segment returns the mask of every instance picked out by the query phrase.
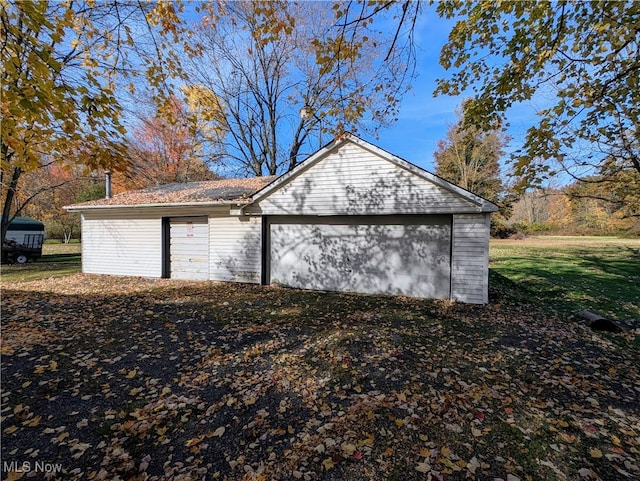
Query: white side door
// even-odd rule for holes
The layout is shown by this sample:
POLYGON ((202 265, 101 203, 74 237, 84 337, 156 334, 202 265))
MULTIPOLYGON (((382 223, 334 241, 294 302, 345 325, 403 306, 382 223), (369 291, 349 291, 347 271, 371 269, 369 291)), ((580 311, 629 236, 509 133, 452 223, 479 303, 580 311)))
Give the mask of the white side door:
POLYGON ((170 278, 183 279, 204 280, 209 279, 209 229, 207 217, 182 217, 170 219, 170 278))

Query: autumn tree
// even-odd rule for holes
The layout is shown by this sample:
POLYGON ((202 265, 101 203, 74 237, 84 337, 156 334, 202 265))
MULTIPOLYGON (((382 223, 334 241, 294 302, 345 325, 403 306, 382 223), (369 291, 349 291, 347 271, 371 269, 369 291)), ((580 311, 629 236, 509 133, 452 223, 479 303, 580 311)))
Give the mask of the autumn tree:
POLYGON ((562 190, 546 188, 544 189, 533 189, 520 195, 512 207, 509 219, 509 225, 516 225, 520 228, 535 232, 567 227, 570 222, 567 218, 569 212, 569 208, 567 204, 567 199, 562 190))
POLYGON ((449 127, 446 138, 438 142, 438 149, 434 154, 436 166, 436 174, 495 203, 498 199, 502 190, 502 181, 500 175, 500 160, 505 154, 504 149, 509 139, 500 128, 487 131, 482 131, 471 125, 465 125, 464 118, 466 114, 466 101, 457 111, 457 122, 449 127))
POLYGON ((603 217, 608 219, 611 228, 615 224, 619 226, 631 225, 640 221, 640 177, 635 170, 628 168, 623 168, 617 160, 612 158, 607 160, 601 170, 607 173, 581 179, 568 186, 565 191, 568 196, 575 213, 581 213, 585 221, 589 219, 601 219, 603 217))
POLYGON ((640 174, 640 34, 637 26, 640 21, 640 2, 594 1, 584 2, 576 0, 552 2, 527 1, 515 2, 477 2, 470 0, 438 2, 437 11, 442 18, 457 20, 439 57, 442 66, 449 71, 448 77, 439 80, 436 94, 458 95, 470 88, 475 94, 468 110, 470 122, 483 128, 490 128, 507 118, 510 106, 533 99, 548 104, 538 112, 539 122, 529 128, 523 146, 513 157, 515 171, 521 180, 521 188, 538 184, 559 171, 578 179, 596 175, 614 180, 605 165, 611 158, 635 179, 640 174))
POLYGON ((25 206, 21 213, 35 218, 44 223, 48 237, 58 238, 67 243, 74 237, 78 237, 80 230, 80 219, 78 214, 66 212, 63 207, 72 203, 104 197, 104 179, 96 174, 86 175, 83 166, 69 162, 67 163, 52 163, 35 170, 22 174, 22 187, 16 194, 15 201, 25 206))
POLYGON ((215 21, 211 20, 211 10, 201 18, 201 23, 196 26, 190 49, 196 56, 188 70, 191 80, 201 89, 207 89, 218 98, 224 115, 225 144, 227 153, 240 170, 255 175, 274 174, 293 169, 298 162, 334 134, 346 130, 373 130, 391 120, 397 108, 399 93, 408 83, 402 80, 408 59, 390 56, 393 39, 369 28, 368 21, 359 29, 340 20, 338 12, 345 13, 341 5, 321 2, 281 2, 228 2, 218 9, 215 21))
POLYGON ((201 107, 204 100, 190 89, 187 96, 188 102, 184 101, 175 95, 168 98, 164 105, 153 114, 140 113, 137 125, 131 129, 132 133, 128 143, 130 163, 125 171, 116 175, 114 179, 114 192, 177 182, 186 182, 208 180, 219 178, 210 168, 220 162, 219 139, 221 131, 215 128, 213 109, 209 104, 204 114, 201 107))
MULTIPOLYGON (((638 235, 640 231, 640 217, 627 215, 632 199, 619 200, 618 204, 611 202, 611 192, 607 192, 606 184, 597 179, 592 182, 587 179, 558 188, 533 189, 522 194, 514 204, 506 225, 516 230, 533 233, 540 232, 549 232, 568 235, 600 234, 605 233, 613 234, 638 235)), ((615 188, 619 183, 608 185, 615 188)), ((634 193, 632 187, 629 193, 634 193)))
POLYGON ((179 33, 174 3, 84 1, 72 2, 27 2, 3 0, 0 6, 2 73, 2 121, 0 153, 2 196, 2 240, 12 217, 19 214, 33 197, 25 197, 26 202, 16 202, 23 174, 57 163, 72 162, 86 167, 87 171, 106 168, 123 169, 127 163, 127 153, 124 144, 125 129, 122 119, 122 101, 118 94, 124 86, 133 91, 139 79, 146 78, 157 93, 165 84, 167 73, 175 69, 176 57, 171 53, 169 40, 179 33))

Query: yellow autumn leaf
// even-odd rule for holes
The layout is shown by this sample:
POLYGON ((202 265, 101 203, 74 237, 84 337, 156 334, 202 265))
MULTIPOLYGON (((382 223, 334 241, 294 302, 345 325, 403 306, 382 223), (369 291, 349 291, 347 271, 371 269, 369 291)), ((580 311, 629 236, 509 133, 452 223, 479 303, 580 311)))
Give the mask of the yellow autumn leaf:
POLYGON ((26 471, 10 471, 5 479, 7 481, 15 481, 22 478, 24 476, 25 472, 26 471))
POLYGON ((594 448, 589 450, 589 453, 592 458, 600 458, 604 455, 603 454, 600 449, 594 448))
POLYGON ((165 427, 161 428, 156 428, 156 433, 161 436, 162 436, 167 432, 167 428, 165 427))
POLYGON ((129 371, 126 376, 128 378, 132 378, 136 376, 138 370, 134 369, 130 371, 129 371))
POLYGON ((346 456, 351 456, 356 450, 356 446, 352 444, 348 443, 342 443, 341 447, 343 452, 346 456))
POLYGON ((13 425, 4 430, 4 433, 7 434, 11 434, 17 430, 18 428, 17 426, 13 425))
POLYGON ((23 422, 23 425, 31 427, 35 427, 38 426, 42 418, 42 416, 37 416, 33 418, 23 422))
POLYGON ((358 446, 364 446, 373 447, 374 445, 375 438, 373 434, 368 434, 367 438, 358 441, 358 446))
POLYGON ((193 446, 201 442, 204 438, 204 436, 200 436, 193 438, 190 439, 186 442, 186 446, 189 447, 193 446))
POLYGON ((326 458, 322 463, 325 470, 328 471, 331 469, 335 466, 335 464, 330 458, 326 458))
POLYGON ((621 442, 619 438, 617 436, 613 435, 612 434, 611 439, 613 444, 617 446, 620 446, 621 442))
POLYGON ((213 436, 216 437, 222 437, 225 431, 225 427, 223 426, 221 426, 214 431, 213 436))
POLYGON ((427 473, 431 471, 431 466, 427 463, 418 463, 415 468, 416 471, 423 473, 427 473))
POLYGON ((440 452, 442 456, 448 458, 451 456, 451 452, 449 448, 447 447, 443 447, 440 452))
POLYGON ((57 361, 53 360, 52 360, 49 365, 49 370, 52 371, 57 371, 57 367, 58 365, 57 361))
POLYGON ((67 432, 63 432, 54 439, 56 439, 60 442, 61 442, 68 437, 69 437, 69 433, 67 432))

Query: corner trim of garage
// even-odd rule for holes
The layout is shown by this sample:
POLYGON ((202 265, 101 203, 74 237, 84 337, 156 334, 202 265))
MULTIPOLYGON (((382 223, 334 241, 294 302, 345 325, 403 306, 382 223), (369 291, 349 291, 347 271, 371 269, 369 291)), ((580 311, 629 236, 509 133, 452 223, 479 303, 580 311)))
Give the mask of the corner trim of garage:
POLYGON ((162 222, 161 233, 162 237, 161 244, 161 278, 170 278, 170 217, 162 217, 161 222, 162 222))
POLYGON ((450 234, 449 239, 450 243, 449 248, 449 263, 450 261, 449 270, 449 299, 453 301, 453 294, 454 272, 454 229, 455 215, 450 215, 450 234))
POLYGON ((268 285, 269 279, 269 257, 268 259, 269 251, 269 245, 270 241, 269 236, 269 227, 268 223, 267 216, 262 216, 261 221, 261 285, 268 285))

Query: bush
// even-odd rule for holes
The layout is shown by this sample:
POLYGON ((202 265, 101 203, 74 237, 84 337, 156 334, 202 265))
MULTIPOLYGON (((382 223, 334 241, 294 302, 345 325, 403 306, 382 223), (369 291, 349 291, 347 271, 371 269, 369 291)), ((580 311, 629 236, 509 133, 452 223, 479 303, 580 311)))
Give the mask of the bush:
POLYGON ((499 239, 506 239, 511 237, 518 232, 514 226, 508 226, 504 224, 496 224, 492 223, 490 230, 491 237, 499 239))
POLYGON ((502 216, 495 216, 491 218, 490 234, 492 238, 503 239, 513 238, 518 235, 526 236, 528 232, 528 226, 522 222, 507 224, 502 216))

